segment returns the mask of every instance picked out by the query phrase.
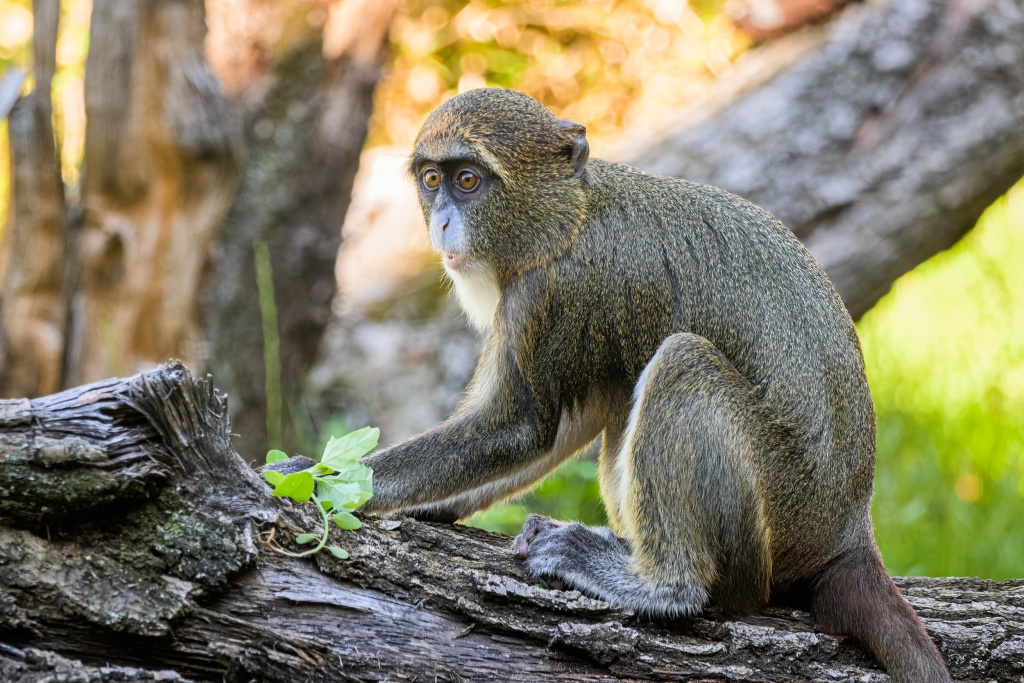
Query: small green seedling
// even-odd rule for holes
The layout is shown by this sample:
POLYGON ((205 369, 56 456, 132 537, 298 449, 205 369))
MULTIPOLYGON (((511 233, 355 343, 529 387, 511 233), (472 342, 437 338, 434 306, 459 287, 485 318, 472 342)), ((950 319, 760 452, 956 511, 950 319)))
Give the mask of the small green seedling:
MULTIPOLYGON (((324 548, 340 559, 347 559, 349 555, 342 547, 327 544, 330 522, 346 530, 357 530, 363 525, 351 512, 372 498, 372 469, 357 461, 377 446, 379 438, 379 429, 367 427, 338 438, 330 438, 320 462, 302 471, 286 474, 270 470, 263 471, 264 478, 275 487, 271 493, 275 496, 289 498, 301 504, 312 500, 320 511, 324 525, 322 534, 305 533, 297 535, 295 541, 301 545, 316 543, 314 547, 299 553, 292 553, 276 547, 278 551, 293 557, 302 557, 314 554, 324 548)), ((265 458, 268 464, 288 459, 284 451, 270 450, 265 458)))

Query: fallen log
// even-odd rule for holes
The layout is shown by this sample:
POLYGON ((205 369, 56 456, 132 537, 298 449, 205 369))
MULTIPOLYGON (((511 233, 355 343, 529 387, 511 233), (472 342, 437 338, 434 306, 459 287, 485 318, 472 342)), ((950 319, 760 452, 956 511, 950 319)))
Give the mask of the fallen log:
MULTIPOLYGON (((529 582, 508 550, 509 538, 475 529, 399 519, 368 518, 360 531, 332 529, 333 541, 352 553, 348 561, 321 552, 314 560, 293 559, 275 552, 266 541, 287 542, 295 533, 316 528, 320 516, 310 507, 273 498, 261 477, 231 448, 226 398, 177 362, 125 380, 108 380, 38 399, 0 402, 0 681, 253 681, 513 680, 888 681, 858 644, 817 632, 807 612, 779 605, 741 618, 712 608, 699 618, 656 621, 640 618, 574 592, 549 591, 529 582)), ((1024 581, 908 578, 897 582, 936 640, 958 681, 1016 681, 1024 679, 1024 581)))

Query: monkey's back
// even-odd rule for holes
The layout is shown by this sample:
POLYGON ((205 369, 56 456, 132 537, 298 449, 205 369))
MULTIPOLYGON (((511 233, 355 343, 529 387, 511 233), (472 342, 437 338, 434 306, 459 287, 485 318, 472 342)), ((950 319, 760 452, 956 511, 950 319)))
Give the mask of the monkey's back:
MULTIPOLYGON (((566 282, 578 282, 582 273, 591 288, 626 291, 626 297, 601 297, 602 316, 591 316, 590 335, 600 335, 605 340, 606 363, 636 379, 665 337, 678 332, 693 332, 711 341, 751 385, 778 433, 778 451, 767 454, 761 476, 772 479, 764 489, 779 492, 768 504, 772 508, 805 510, 803 515, 779 514, 778 519, 802 519, 801 529, 774 529, 780 558, 805 553, 806 532, 819 535, 817 546, 832 544, 837 534, 865 532, 873 478, 875 431, 874 413, 855 327, 829 279, 792 233, 766 211, 724 190, 679 179, 650 175, 626 166, 593 160, 586 176, 589 224, 579 237, 579 247, 564 256, 561 267, 576 274, 566 282), (574 262, 574 254, 587 254, 587 264, 574 262)), ((795 563, 807 558, 789 557, 795 563)))

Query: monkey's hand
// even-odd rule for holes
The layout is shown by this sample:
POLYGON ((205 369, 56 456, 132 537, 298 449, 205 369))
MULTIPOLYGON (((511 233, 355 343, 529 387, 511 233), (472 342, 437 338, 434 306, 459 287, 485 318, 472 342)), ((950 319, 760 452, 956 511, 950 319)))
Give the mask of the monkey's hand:
POLYGON ((613 534, 609 529, 601 527, 588 527, 578 523, 561 522, 537 515, 530 515, 522 530, 513 541, 513 551, 517 557, 526 560, 527 571, 532 578, 541 582, 550 589, 562 590, 575 589, 593 597, 606 599, 606 593, 596 585, 597 567, 609 563, 617 564, 628 560, 629 550, 624 541, 613 534))

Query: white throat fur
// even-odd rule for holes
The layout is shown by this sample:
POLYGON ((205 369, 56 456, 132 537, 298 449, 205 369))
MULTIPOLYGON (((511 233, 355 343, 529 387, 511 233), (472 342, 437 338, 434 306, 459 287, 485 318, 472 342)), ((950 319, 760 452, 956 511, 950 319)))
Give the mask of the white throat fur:
POLYGON ((501 294, 495 273, 489 265, 479 262, 467 264, 458 270, 449 269, 446 265, 445 271, 453 284, 461 306, 473 326, 482 331, 487 331, 491 327, 501 294))

